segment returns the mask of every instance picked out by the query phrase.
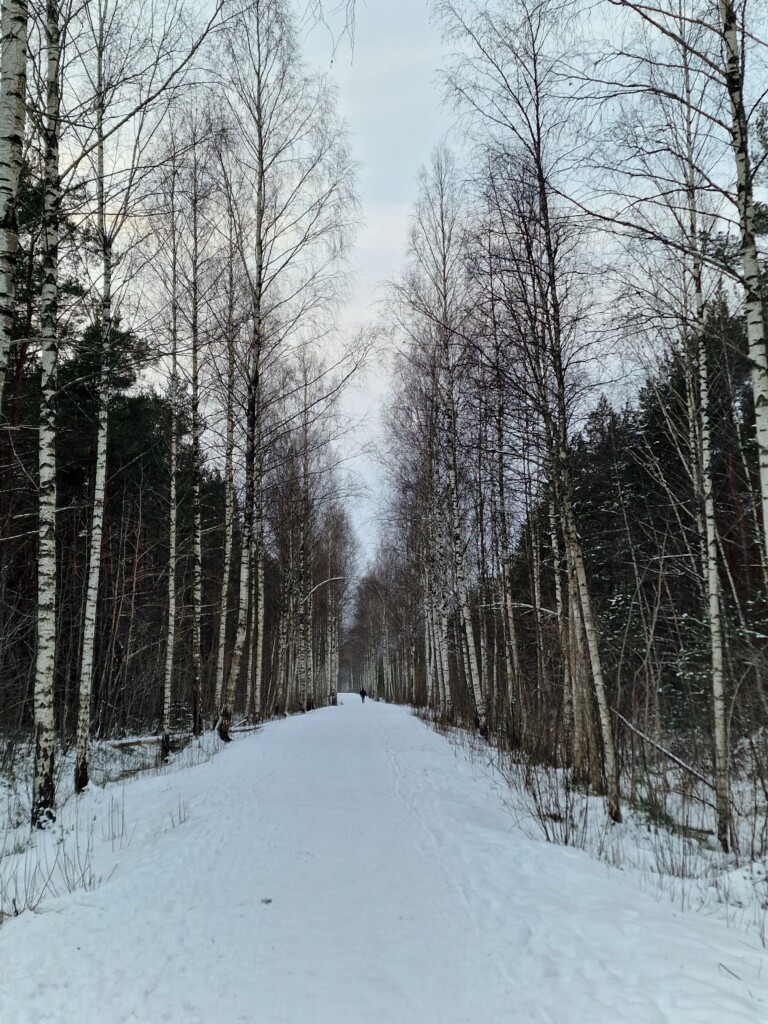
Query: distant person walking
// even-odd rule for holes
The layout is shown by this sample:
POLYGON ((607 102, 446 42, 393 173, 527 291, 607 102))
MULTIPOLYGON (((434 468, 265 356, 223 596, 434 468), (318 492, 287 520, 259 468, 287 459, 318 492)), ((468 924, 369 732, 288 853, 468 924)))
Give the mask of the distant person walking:
POLYGON ((366 691, 363 687, 359 692, 361 697, 361 700, 364 704, 367 695, 366 691))

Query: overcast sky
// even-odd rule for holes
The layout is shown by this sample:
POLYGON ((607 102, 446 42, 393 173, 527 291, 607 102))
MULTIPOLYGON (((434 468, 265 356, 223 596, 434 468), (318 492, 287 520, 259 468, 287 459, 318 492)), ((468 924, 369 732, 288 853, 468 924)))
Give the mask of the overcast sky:
MULTIPOLYGON (((447 135, 453 120, 450 110, 444 107, 436 76, 442 53, 440 33, 430 22, 428 0, 358 0, 353 50, 346 41, 340 44, 333 59, 333 42, 324 29, 314 29, 306 44, 309 60, 330 71, 339 88, 339 109, 351 127, 353 151, 358 164, 363 223, 353 258, 356 285, 344 314, 345 323, 352 329, 355 323, 375 319, 383 281, 398 274, 405 254, 410 213, 416 196, 418 170, 427 161, 434 146, 447 135)), ((347 407, 353 415, 367 414, 366 427, 358 431, 358 441, 377 437, 381 402, 387 393, 382 367, 372 365, 363 389, 347 398, 347 407)), ((381 471, 371 458, 355 458, 350 465, 362 476, 372 493, 369 499, 349 506, 366 553, 371 555, 375 539, 376 484, 381 471)))

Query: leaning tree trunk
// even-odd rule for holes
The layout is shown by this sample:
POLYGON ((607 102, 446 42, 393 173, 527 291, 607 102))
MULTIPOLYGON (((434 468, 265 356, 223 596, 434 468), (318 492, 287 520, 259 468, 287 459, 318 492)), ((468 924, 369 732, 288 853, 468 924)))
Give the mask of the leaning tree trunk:
MULTIPOLYGON (((55 744, 54 689, 57 596, 55 527, 56 517, 55 401, 58 352, 58 324, 57 319, 59 211, 60 195, 58 144, 59 116, 59 68, 60 50, 58 0, 48 0, 46 30, 47 54, 47 105, 45 123, 45 163, 43 280, 41 301, 42 364, 39 439, 39 535, 37 598, 37 646, 35 670, 34 708, 35 742, 32 805, 32 825, 41 827, 54 818, 55 789, 54 766, 55 744)), ((6 41, 4 37, 3 48, 3 69, 5 73, 6 41)), ((3 34, 6 29, 4 7, 3 34)))
POLYGON ((104 153, 104 131, 105 96, 104 73, 104 24, 100 23, 97 49, 97 219, 102 261, 102 286, 99 341, 99 375, 97 385, 97 446, 86 598, 83 622, 83 634, 78 703, 77 742, 75 769, 75 792, 80 792, 87 786, 89 779, 89 746, 92 685, 105 498, 109 393, 108 355, 111 342, 112 312, 112 263, 111 238, 107 229, 104 153))
POLYGON ((585 563, 569 499, 565 498, 564 525, 570 570, 574 575, 594 686, 597 702, 603 749, 607 787, 607 809, 611 819, 619 824, 622 820, 620 803, 618 763, 613 737, 612 726, 599 649, 597 629, 591 604, 585 563))
MULTIPOLYGON (((14 314, 16 261, 18 245, 18 191, 22 160, 26 107, 26 82, 28 27, 28 0, 3 0, 0 24, 1 44, 0 103, 0 412, 2 408, 3 393, 9 357, 14 314)), ((48 102, 51 97, 50 69, 52 58, 58 65, 58 3, 48 4, 46 31, 48 60, 48 102), (51 24, 56 23, 55 43, 52 47, 51 24)), ((56 163, 58 179, 58 153, 56 163)), ((50 130, 50 121, 45 127, 50 130)), ((50 158, 47 150, 46 161, 50 158)))
MULTIPOLYGON (((75 792, 79 793, 87 786, 89 779, 89 747, 92 688, 103 531, 106 484, 107 441, 108 427, 108 375, 106 365, 106 352, 102 349, 102 367, 99 374, 98 393, 98 420, 96 464, 85 610, 83 624, 83 644, 79 688, 76 759, 75 766, 75 792)), ((106 302, 101 308, 104 314, 106 302)))

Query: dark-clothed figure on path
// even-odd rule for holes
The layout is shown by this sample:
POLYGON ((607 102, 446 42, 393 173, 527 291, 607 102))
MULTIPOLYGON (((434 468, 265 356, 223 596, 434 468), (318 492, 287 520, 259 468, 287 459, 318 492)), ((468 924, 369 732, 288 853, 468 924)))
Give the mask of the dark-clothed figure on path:
POLYGON ((367 695, 366 691, 363 687, 359 692, 361 697, 363 704, 367 695))

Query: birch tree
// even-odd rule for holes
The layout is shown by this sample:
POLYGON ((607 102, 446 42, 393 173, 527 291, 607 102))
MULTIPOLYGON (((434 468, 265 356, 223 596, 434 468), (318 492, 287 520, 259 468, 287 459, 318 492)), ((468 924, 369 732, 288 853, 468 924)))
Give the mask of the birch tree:
POLYGON ((41 370, 41 402, 39 436, 39 478, 37 614, 37 644, 34 701, 35 735, 35 757, 32 804, 32 824, 41 827, 54 817, 55 786, 54 777, 55 730, 54 709, 54 677, 56 650, 57 577, 56 564, 56 493, 55 404, 58 351, 58 235, 60 198, 59 153, 58 149, 60 104, 59 82, 61 46, 59 5, 55 0, 48 0, 46 15, 47 90, 44 123, 45 174, 43 243, 44 247, 41 320, 42 351, 41 370))
POLYGON ((168 583, 167 622, 161 726, 161 760, 167 760, 170 754, 171 709, 172 704, 176 631, 176 581, 178 500, 177 491, 178 437, 177 406, 178 396, 178 336, 179 332, 178 295, 178 242, 176 220, 176 182, 177 168, 173 157, 169 168, 168 195, 169 204, 168 215, 169 234, 168 245, 170 260, 170 318, 169 327, 171 358, 169 395, 170 413, 169 506, 168 529, 168 583))
POLYGON ((708 618, 719 843, 727 850, 729 844, 730 814, 728 751, 725 704, 724 642, 717 524, 715 507, 709 359, 706 341, 707 294, 721 278, 708 258, 720 223, 721 197, 713 185, 724 149, 711 130, 711 120, 718 115, 717 87, 709 69, 718 56, 712 49, 712 36, 694 16, 696 8, 683 4, 663 21, 668 34, 656 34, 646 26, 631 50, 634 67, 633 88, 642 87, 642 96, 634 101, 643 118, 625 110, 612 134, 624 158, 615 174, 618 187, 634 198, 631 215, 624 218, 645 258, 636 275, 636 294, 644 294, 644 310, 657 308, 657 334, 663 337, 671 306, 676 312, 686 381, 688 434, 681 460, 699 504, 696 522, 701 555, 700 566, 708 618), (663 298, 652 282, 660 273, 669 279, 663 298), (652 253, 659 250, 664 254, 656 265, 652 253), (660 149, 657 141, 663 134, 667 144, 660 149))
POLYGON ((465 534, 460 487, 458 446, 459 440, 460 370, 464 341, 464 331, 469 321, 472 305, 464 263, 466 256, 466 227, 458 198, 458 184, 455 164, 447 149, 435 151, 430 167, 423 175, 410 246, 411 270, 400 292, 402 301, 414 314, 435 347, 437 395, 436 418, 445 425, 441 432, 446 454, 451 545, 458 611, 468 658, 469 680, 476 723, 482 734, 487 732, 487 713, 478 648, 469 596, 465 551, 465 534))
POLYGON ((255 501, 259 493, 260 425, 263 421, 262 375, 270 357, 286 341, 323 316, 337 292, 339 257, 354 208, 351 167, 344 129, 337 118, 327 82, 305 71, 288 9, 280 0, 257 0, 226 39, 227 63, 234 71, 225 93, 237 147, 231 171, 226 171, 230 208, 235 213, 239 249, 250 298, 250 338, 246 418, 244 516, 236 638, 219 716, 221 737, 227 737, 236 687, 245 647, 250 586, 250 553, 254 544, 255 501), (249 199, 241 201, 243 187, 247 189, 249 199))
POLYGON ((569 451, 569 426, 572 416, 570 365, 578 339, 575 330, 583 311, 568 308, 565 266, 575 244, 556 213, 560 182, 576 146, 576 109, 564 99, 562 65, 563 56, 559 46, 560 13, 550 1, 520 3, 509 15, 492 4, 440 4, 447 31, 467 47, 447 76, 448 89, 462 107, 478 117, 480 136, 509 150, 523 189, 529 189, 528 222, 522 225, 527 265, 540 321, 530 326, 539 340, 529 366, 538 382, 540 410, 544 417, 550 471, 560 512, 568 572, 572 575, 589 658, 603 746, 609 815, 616 821, 621 821, 617 758, 596 620, 574 509, 569 451))
MULTIPOLYGON (((744 289, 746 322, 754 402, 764 559, 768 534, 768 355, 766 350, 764 297, 755 234, 756 215, 755 182, 760 169, 760 159, 754 156, 754 137, 762 109, 761 56, 765 43, 749 24, 754 4, 718 0, 716 15, 707 5, 693 2, 679 5, 641 4, 628 0, 610 0, 611 4, 633 13, 638 23, 648 30, 662 43, 687 51, 689 64, 696 67, 695 76, 707 80, 709 87, 692 100, 696 118, 705 122, 712 137, 727 138, 731 150, 733 173, 731 181, 722 182, 717 168, 697 168, 705 173, 714 172, 708 180, 732 204, 740 245, 741 271, 720 260, 720 269, 737 277, 744 289), (754 75, 750 75, 750 64, 757 66, 754 75)), ((719 262, 712 252, 706 254, 708 262, 719 262)), ((611 77, 608 85, 614 90, 619 83, 611 77)), ((623 80, 620 88, 636 91, 623 80)))
POLYGON ((3 0, 0 18, 1 52, 0 91, 0 409, 1 413, 11 339, 11 329, 14 312, 16 257, 18 242, 17 206, 25 127, 28 24, 29 14, 27 0, 3 0))
MULTIPOLYGON (((92 174, 95 188, 95 228, 100 250, 100 305, 98 319, 97 443, 84 619, 84 632, 80 669, 75 790, 79 793, 88 785, 91 703, 106 491, 108 419, 110 396, 110 372, 113 359, 113 337, 115 326, 114 294, 115 244, 120 232, 125 226, 135 201, 135 188, 146 148, 146 138, 142 138, 147 110, 140 103, 136 112, 140 116, 133 139, 133 156, 125 176, 106 165, 109 158, 107 150, 110 114, 116 106, 121 115, 126 79, 112 79, 110 72, 112 65, 137 55, 119 53, 125 26, 122 8, 110 5, 109 0, 99 0, 89 17, 95 61, 94 76, 94 133, 92 174), (116 213, 107 210, 109 200, 116 206, 116 213), (113 183, 116 178, 120 179, 115 192, 113 183)), ((114 153, 112 158, 119 166, 123 154, 114 153)), ((119 146, 121 138, 117 134, 112 140, 119 146)))
POLYGON ((128 0, 123 3, 99 0, 84 11, 91 38, 91 51, 84 54, 85 73, 93 83, 93 121, 83 121, 81 152, 75 165, 88 161, 95 193, 95 230, 100 243, 99 292, 99 361, 96 476, 93 495, 79 695, 77 760, 75 772, 75 791, 81 791, 88 783, 89 736, 106 486, 106 463, 110 394, 110 373, 115 356, 113 340, 117 322, 114 275, 118 237, 126 230, 141 198, 150 149, 172 95, 210 31, 218 24, 228 5, 217 3, 209 21, 191 43, 187 38, 180 5, 171 0, 161 18, 146 20, 141 9, 128 0))

